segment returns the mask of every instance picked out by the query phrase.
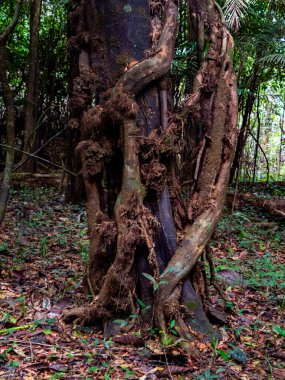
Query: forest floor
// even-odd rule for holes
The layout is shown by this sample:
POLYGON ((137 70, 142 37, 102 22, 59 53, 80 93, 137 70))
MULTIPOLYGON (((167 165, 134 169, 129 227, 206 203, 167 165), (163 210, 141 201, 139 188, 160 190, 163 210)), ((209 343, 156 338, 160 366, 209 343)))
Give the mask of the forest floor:
POLYGON ((211 287, 210 294, 214 304, 222 305, 227 313, 227 324, 215 326, 221 339, 213 339, 209 342, 197 339, 191 343, 196 355, 182 351, 181 342, 169 346, 160 344, 155 330, 150 325, 148 330, 134 332, 119 338, 107 340, 90 328, 66 325, 60 319, 61 310, 68 306, 84 304, 90 300, 83 289, 82 280, 88 257, 88 240, 84 207, 64 204, 54 188, 20 188, 13 191, 0 237, 0 379, 12 378, 17 379, 139 379, 143 380, 163 378, 170 379, 285 379, 285 226, 282 220, 241 203, 232 215, 226 210, 212 241, 217 277, 230 299, 226 304, 211 287))

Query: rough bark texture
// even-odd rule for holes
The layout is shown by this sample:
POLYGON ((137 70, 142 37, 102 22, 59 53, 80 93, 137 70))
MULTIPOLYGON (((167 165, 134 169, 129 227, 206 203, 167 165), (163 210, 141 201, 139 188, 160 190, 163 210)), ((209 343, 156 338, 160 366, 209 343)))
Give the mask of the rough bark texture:
POLYGON ((8 80, 7 71, 6 48, 6 44, 18 21, 22 1, 18 1, 13 19, 11 23, 7 28, 0 36, 0 82, 4 104, 6 109, 6 132, 7 144, 5 166, 1 183, 0 200, 0 226, 4 217, 10 189, 14 159, 15 129, 15 123, 14 104, 13 93, 8 80))
MULTIPOLYGON (((229 55, 233 46, 232 39, 221 20, 221 14, 213 1, 189 1, 189 14, 195 13, 199 20, 199 37, 201 41, 201 19, 210 42, 209 50, 196 76, 193 90, 176 114, 172 113, 167 94, 170 93, 167 77, 173 59, 178 21, 178 9, 175 1, 150 2, 143 0, 124 1, 114 0, 99 2, 89 0, 81 3, 69 18, 75 30, 69 41, 70 51, 76 51, 77 65, 73 72, 69 110, 70 116, 69 127, 80 133, 81 140, 76 149, 82 163, 81 171, 86 190, 88 219, 90 234, 90 262, 87 272, 87 281, 94 298, 92 305, 65 313, 65 319, 79 318, 82 322, 104 324, 106 336, 114 332, 113 320, 138 313, 138 298, 151 307, 144 319, 149 320, 153 314, 158 330, 167 331, 168 321, 175 319, 179 334, 188 339, 192 337, 187 326, 204 333, 211 333, 212 329, 203 309, 203 295, 198 286, 199 267, 197 263, 221 216, 235 144, 237 117, 236 81, 229 55), (183 189, 180 178, 185 177, 179 164, 182 156, 187 161, 194 161, 193 172, 189 174, 189 184, 183 189), (192 132, 197 131, 193 152, 185 149, 185 139, 192 132), (155 287, 144 277, 143 271, 152 276, 155 287)), ((204 57, 199 51, 199 60, 204 57)))

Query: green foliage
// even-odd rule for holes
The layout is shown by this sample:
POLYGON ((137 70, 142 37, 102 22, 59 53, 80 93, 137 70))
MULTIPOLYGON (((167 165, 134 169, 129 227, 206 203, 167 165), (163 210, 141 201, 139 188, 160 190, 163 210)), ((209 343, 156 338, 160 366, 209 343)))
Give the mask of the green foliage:
POLYGON ((277 326, 273 326, 273 330, 272 328, 273 332, 274 332, 279 335, 285 338, 285 329, 280 328, 282 327, 277 326))
POLYGON ((226 213, 222 218, 217 229, 217 236, 225 237, 234 236, 234 247, 227 247, 228 254, 220 257, 216 265, 217 272, 220 270, 229 269, 242 274, 245 285, 253 289, 265 290, 267 287, 283 292, 285 287, 285 265, 277 261, 271 251, 276 249, 281 250, 285 237, 285 230, 276 226, 265 228, 257 222, 253 222, 255 215, 250 208, 240 212, 236 212, 231 215, 226 213), (231 258, 239 251, 244 249, 249 253, 245 262, 239 263, 231 258))
POLYGON ((144 277, 145 277, 151 281, 152 282, 154 291, 156 291, 159 287, 160 285, 167 284, 168 282, 168 281, 163 279, 165 275, 169 273, 174 271, 175 269, 176 268, 172 266, 168 268, 159 276, 158 280, 157 280, 151 275, 147 273, 142 273, 144 277))
POLYGON ((120 319, 116 320, 113 321, 113 322, 120 325, 120 327, 124 327, 128 325, 128 321, 120 319))
POLYGON ((285 55, 283 54, 270 54, 260 59, 260 62, 267 66, 273 65, 276 66, 285 67, 285 55))
POLYGON ((42 256, 46 256, 47 252, 48 245, 47 242, 47 237, 43 237, 42 239, 41 237, 40 244, 40 253, 42 256))
POLYGON ((213 352, 213 362, 215 362, 219 356, 225 361, 229 361, 230 359, 230 358, 229 354, 224 351, 225 350, 219 349, 218 348, 218 347, 220 340, 217 336, 213 336, 210 341, 213 352))
MULTIPOLYGON (((269 165, 269 171, 274 180, 282 180, 285 174, 284 145, 282 138, 282 132, 280 128, 284 102, 284 53, 285 48, 284 33, 284 1, 267 1, 257 0, 243 1, 230 0, 221 1, 221 5, 230 4, 232 12, 235 7, 242 9, 237 5, 242 2, 245 6, 239 30, 234 36, 235 43, 234 62, 238 76, 239 110, 239 125, 241 125, 249 99, 253 100, 253 107, 248 126, 251 132, 248 138, 244 152, 240 174, 241 180, 252 181, 252 176, 256 143, 258 120, 259 116, 261 127, 255 179, 261 181, 267 181, 267 160, 269 165)), ((235 13, 229 13, 235 19, 235 13)))
POLYGON ((87 266, 89 261, 89 241, 87 240, 80 240, 79 245, 79 249, 82 260, 82 261, 86 267, 87 266))
POLYGON ((171 346, 171 345, 175 344, 175 343, 177 339, 176 337, 164 331, 161 331, 161 344, 165 347, 171 346))
POLYGON ((8 246, 8 244, 4 242, 0 242, 0 252, 5 252, 7 250, 8 246))
POLYGON ((144 276, 152 282, 154 291, 156 291, 159 287, 161 285, 167 283, 167 281, 163 280, 161 280, 157 281, 153 276, 147 273, 142 273, 144 276))
POLYGON ((220 374, 225 370, 224 368, 220 368, 214 373, 212 373, 211 370, 206 370, 203 374, 196 377, 195 376, 195 380, 197 379, 202 380, 209 380, 218 379, 220 378, 220 374))

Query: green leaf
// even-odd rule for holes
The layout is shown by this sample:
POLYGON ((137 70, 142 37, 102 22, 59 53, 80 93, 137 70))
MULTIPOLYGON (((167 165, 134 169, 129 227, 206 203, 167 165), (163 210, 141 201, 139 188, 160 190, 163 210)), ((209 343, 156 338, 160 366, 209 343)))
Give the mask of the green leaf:
POLYGON ((44 329, 43 332, 44 334, 48 335, 52 333, 53 332, 49 329, 44 329))
POLYGON ((160 277, 162 278, 163 277, 167 274, 174 271, 175 270, 175 266, 171 266, 169 267, 164 271, 160 277))
POLYGON ((8 363, 8 366, 14 368, 19 366, 21 364, 17 361, 12 361, 8 363))
POLYGON ((146 306, 146 305, 142 300, 138 299, 137 300, 138 304, 143 308, 147 307, 146 306))
POLYGON ((219 351, 218 349, 218 352, 221 357, 224 361, 228 361, 230 360, 230 356, 224 351, 220 349, 219 351))
POLYGON ((152 282, 155 283, 156 283, 156 282, 155 278, 151 275, 147 273, 142 272, 144 273, 141 273, 148 279, 152 282))
POLYGON ((156 281, 153 285, 154 292, 155 291, 158 289, 159 285, 156 281))
POLYGON ((0 252, 6 251, 8 247, 8 244, 6 243, 2 243, 1 241, 0 246, 0 252))
POLYGON ((246 221, 250 223, 251 223, 251 220, 245 215, 243 215, 245 214, 239 211, 237 211, 233 213, 233 216, 237 217, 246 221))
POLYGON ((34 326, 34 324, 26 324, 28 325, 23 325, 10 328, 0 330, 0 334, 4 334, 13 332, 14 331, 20 330, 27 329, 34 326))
POLYGON ((113 322, 120 325, 122 327, 124 327, 128 325, 128 322, 126 320, 118 319, 119 320, 114 320, 113 322))
POLYGON ((95 367, 89 367, 88 371, 90 372, 94 372, 99 370, 100 368, 97 366, 93 366, 95 367))
POLYGON ((273 331, 282 336, 285 337, 285 329, 280 328, 282 327, 277 326, 273 326, 272 329, 273 331))
POLYGON ((164 332, 162 334, 161 341, 162 345, 166 347, 175 343, 176 339, 176 338, 164 332))
POLYGON ((174 327, 176 323, 175 319, 174 321, 173 319, 170 323, 170 328, 174 328, 174 327))
POLYGON ((15 317, 11 316, 10 315, 10 319, 9 317, 11 323, 12 323, 16 324, 17 320, 15 317))

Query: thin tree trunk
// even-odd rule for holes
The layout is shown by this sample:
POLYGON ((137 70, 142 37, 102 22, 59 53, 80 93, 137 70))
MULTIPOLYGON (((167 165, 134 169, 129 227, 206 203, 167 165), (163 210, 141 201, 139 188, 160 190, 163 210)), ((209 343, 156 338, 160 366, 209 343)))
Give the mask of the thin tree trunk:
POLYGON ((255 141, 256 141, 255 151, 254 153, 253 170, 252 183, 256 182, 255 181, 256 171, 257 162, 258 150, 260 143, 261 122, 260 115, 260 109, 259 111, 260 103, 260 92, 258 89, 257 100, 257 133, 255 141))
MULTIPOLYGON (((41 11, 42 0, 31 0, 30 11, 30 55, 29 53, 30 61, 27 83, 26 99, 25 112, 25 119, 24 142, 23 151, 31 153, 36 146, 37 104, 38 88, 38 67, 39 31, 41 11)), ((24 163, 24 170, 32 172, 34 171, 34 160, 30 158, 24 163)), ((27 158, 25 155, 23 158, 27 158)))
POLYGON ((279 123, 280 129, 280 144, 279 155, 278 166, 278 170, 279 178, 281 175, 281 170, 284 159, 283 154, 283 145, 285 144, 284 140, 285 134, 284 126, 285 116, 285 102, 283 106, 284 107, 283 110, 282 114, 280 117, 280 125, 279 123))
POLYGON ((257 63, 255 63, 254 66, 249 89, 249 93, 247 97, 245 108, 242 120, 242 124, 238 136, 237 145, 233 162, 230 175, 230 184, 236 179, 237 181, 236 175, 239 170, 238 169, 241 164, 241 160, 243 153, 244 148, 247 140, 249 127, 250 127, 250 121, 253 108, 256 97, 256 91, 259 85, 259 80, 258 76, 259 72, 259 67, 257 63))
POLYGON ((19 17, 21 5, 22 1, 17 1, 16 8, 12 22, 0 36, 0 82, 2 89, 2 93, 4 104, 6 108, 6 115, 7 119, 6 124, 6 132, 7 142, 6 155, 5 166, 1 185, 0 196, 0 226, 3 221, 10 190, 14 159, 15 129, 15 119, 14 104, 13 93, 8 81, 7 70, 6 47, 7 41, 17 24, 19 17))
MULTIPOLYGON (((249 130, 249 134, 252 138, 260 150, 263 156, 266 163, 266 169, 267 179, 267 183, 269 183, 270 168, 269 161, 266 155, 266 153, 263 148, 259 141, 258 141, 256 136, 254 134, 250 128, 249 130)), ((258 122, 261 122, 259 112, 257 112, 259 118, 258 122)))

